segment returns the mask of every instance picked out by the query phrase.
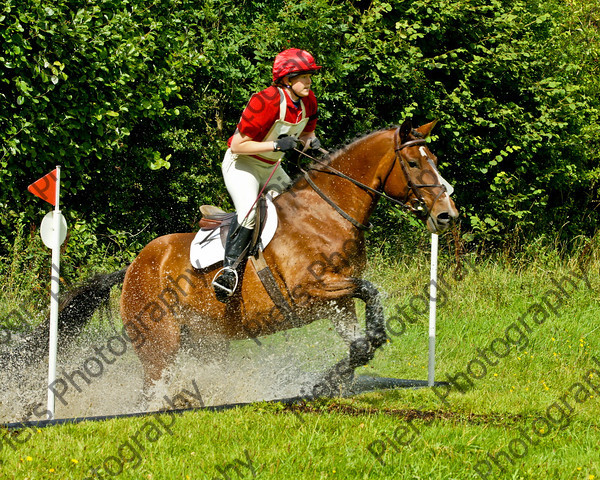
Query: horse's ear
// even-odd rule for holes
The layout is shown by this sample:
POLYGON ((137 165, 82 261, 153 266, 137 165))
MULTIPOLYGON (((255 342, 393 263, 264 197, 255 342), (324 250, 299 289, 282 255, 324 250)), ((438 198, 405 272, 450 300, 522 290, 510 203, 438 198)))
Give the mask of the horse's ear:
POLYGON ((411 120, 405 120, 400 127, 400 132, 399 130, 401 143, 403 143, 408 140, 409 136, 413 129, 411 120))
POLYGON ((427 137, 433 129, 437 123, 438 121, 437 119, 427 124, 421 126, 416 129, 417 131, 423 135, 423 137, 427 137))

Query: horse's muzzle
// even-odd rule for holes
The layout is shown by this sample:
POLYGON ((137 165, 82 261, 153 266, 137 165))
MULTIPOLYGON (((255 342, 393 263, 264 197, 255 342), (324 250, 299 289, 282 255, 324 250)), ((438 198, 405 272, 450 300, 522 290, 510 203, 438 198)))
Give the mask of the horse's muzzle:
POLYGON ((448 202, 444 202, 445 204, 430 214, 426 222, 428 230, 432 233, 440 233, 448 229, 451 225, 458 217, 458 211, 455 206, 453 201, 448 197, 448 202))

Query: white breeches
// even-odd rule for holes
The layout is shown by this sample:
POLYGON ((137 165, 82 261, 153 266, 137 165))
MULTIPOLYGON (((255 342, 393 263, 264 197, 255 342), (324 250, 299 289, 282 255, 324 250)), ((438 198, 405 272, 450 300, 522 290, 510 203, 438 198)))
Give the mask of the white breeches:
MULTIPOLYGON (((229 148, 225 154, 222 166, 222 171, 226 187, 233 201, 237 215, 238 222, 244 227, 253 228, 255 224, 256 206, 252 207, 260 191, 267 181, 273 170, 273 166, 249 156, 232 154, 229 148)), ((264 191, 273 191, 280 193, 291 184, 291 179, 279 165, 264 191)))

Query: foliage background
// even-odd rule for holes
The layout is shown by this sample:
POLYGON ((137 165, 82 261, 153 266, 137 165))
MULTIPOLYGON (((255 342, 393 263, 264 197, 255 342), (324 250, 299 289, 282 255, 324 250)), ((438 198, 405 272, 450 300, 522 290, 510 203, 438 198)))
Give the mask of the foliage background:
MULTIPOLYGON (((40 244, 37 227, 49 206, 26 191, 27 185, 61 164, 64 174, 62 205, 71 229, 64 251, 63 274, 67 282, 89 274, 90 270, 120 265, 132 259, 143 245, 159 234, 194 230, 200 204, 211 203, 228 207, 228 197, 221 180, 220 163, 226 144, 250 95, 269 85, 272 60, 279 51, 292 46, 310 50, 325 68, 313 85, 321 106, 318 134, 328 148, 360 134, 412 118, 416 124, 439 118, 433 149, 440 159, 442 174, 454 184, 463 220, 454 235, 469 249, 518 251, 537 238, 562 246, 594 235, 598 226, 600 8, 587 0, 430 0, 353 2, 316 0, 237 2, 230 0, 88 0, 3 0, 0 6, 0 258, 0 271, 9 275, 25 274, 28 282, 47 270, 47 252, 40 244)), ((380 205, 370 245, 388 255, 400 253, 427 237, 391 205, 380 205)))

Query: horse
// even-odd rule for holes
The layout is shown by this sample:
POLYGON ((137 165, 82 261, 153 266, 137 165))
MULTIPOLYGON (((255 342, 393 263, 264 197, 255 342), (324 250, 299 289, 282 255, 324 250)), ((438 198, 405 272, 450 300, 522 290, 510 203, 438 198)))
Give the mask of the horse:
POLYGON ((433 234, 445 231, 459 214, 437 169, 437 159, 429 149, 427 139, 436 121, 414 128, 409 120, 400 126, 388 128, 365 135, 311 165, 289 188, 274 199, 278 220, 277 232, 262 253, 277 287, 289 308, 287 313, 270 297, 251 261, 241 266, 240 285, 228 304, 217 301, 211 282, 221 263, 201 270, 192 267, 188 254, 195 233, 175 233, 156 238, 143 248, 131 264, 122 270, 97 279, 105 289, 122 281, 120 313, 125 330, 144 369, 144 392, 147 396, 174 360, 180 348, 184 331, 196 342, 219 354, 231 341, 258 337, 305 325, 320 319, 329 318, 348 347, 348 355, 329 370, 313 388, 314 396, 335 394, 352 379, 354 369, 368 363, 387 340, 381 299, 377 287, 361 277, 366 267, 365 234, 369 227, 368 220, 382 196, 409 208, 433 234), (355 298, 365 303, 365 330, 361 330, 356 313, 355 298))

